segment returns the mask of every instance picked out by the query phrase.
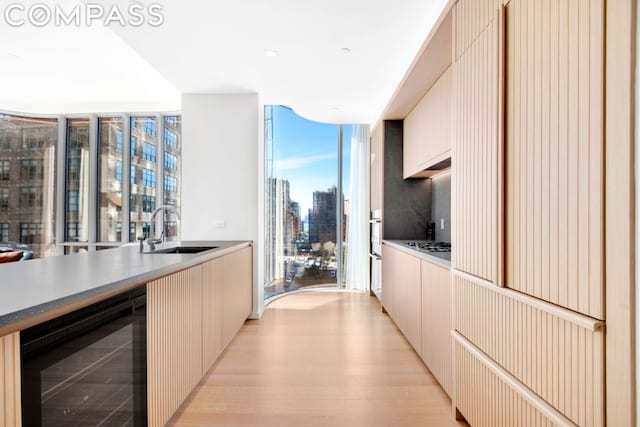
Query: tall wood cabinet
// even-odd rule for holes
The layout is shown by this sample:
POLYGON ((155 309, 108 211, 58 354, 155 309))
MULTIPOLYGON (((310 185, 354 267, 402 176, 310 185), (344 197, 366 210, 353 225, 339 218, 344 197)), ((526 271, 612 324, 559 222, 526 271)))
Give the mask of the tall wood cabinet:
POLYGON ((584 425, 601 426, 605 424, 604 271, 604 130, 605 0, 505 0, 459 0, 454 8, 453 227, 454 259, 453 263, 455 363, 454 404, 472 425, 520 425, 534 417, 558 425, 584 425), (527 407, 524 419, 512 412, 527 407), (507 402, 497 396, 508 396, 507 402))
MULTIPOLYGON (((453 378, 450 387, 455 408, 472 425, 579 425, 583 426, 634 425, 636 420, 635 360, 634 251, 634 199, 633 112, 637 0, 450 0, 380 120, 404 118, 404 177, 417 177, 430 155, 416 142, 432 129, 445 100, 437 100, 429 73, 439 75, 450 65, 441 59, 443 50, 450 50, 452 194, 452 266, 451 273, 453 378)), ((424 287, 431 266, 421 263, 421 355, 435 375, 438 369, 430 350, 446 339, 436 332, 447 317, 429 306, 430 301, 446 299, 447 286, 424 287)), ((383 264, 384 284, 392 288, 384 304, 404 333, 407 305, 415 269, 388 248, 383 264)))
POLYGON ((567 0, 544 1, 511 0, 506 7, 506 139, 506 286, 598 319, 604 319, 604 270, 603 266, 604 240, 604 115, 604 0, 573 1, 567 0))
POLYGON ((498 45, 499 23, 496 9, 485 17, 493 19, 479 28, 484 29, 476 36, 468 32, 476 26, 467 27, 467 21, 481 11, 481 2, 469 1, 459 1, 456 7, 456 61, 453 66, 454 84, 453 151, 452 202, 452 245, 455 251, 453 262, 454 268, 495 283, 499 283, 499 235, 500 225, 499 210, 500 199, 498 195, 500 154, 499 143, 499 83, 498 45))

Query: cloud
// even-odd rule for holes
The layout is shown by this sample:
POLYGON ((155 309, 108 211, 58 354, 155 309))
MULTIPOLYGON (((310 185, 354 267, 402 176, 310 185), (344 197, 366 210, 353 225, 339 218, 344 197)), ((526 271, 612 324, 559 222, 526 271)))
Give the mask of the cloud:
POLYGON ((278 171, 300 169, 305 168, 314 163, 324 160, 336 158, 336 153, 328 153, 324 154, 311 156, 297 157, 293 157, 282 159, 276 161, 275 169, 278 171))

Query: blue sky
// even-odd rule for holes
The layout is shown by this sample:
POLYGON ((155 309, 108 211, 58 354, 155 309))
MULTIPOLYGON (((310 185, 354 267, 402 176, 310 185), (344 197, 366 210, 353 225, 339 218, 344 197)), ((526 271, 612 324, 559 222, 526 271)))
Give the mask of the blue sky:
MULTIPOLYGON (((273 117, 274 170, 277 177, 289 180, 290 184, 290 198, 301 204, 301 213, 303 218, 312 206, 313 194, 315 190, 325 190, 337 184, 337 151, 338 125, 315 122, 298 116, 294 111, 280 106, 273 106, 273 117)), ((351 132, 351 125, 343 125, 343 182, 345 199, 349 199, 349 183, 351 132)))

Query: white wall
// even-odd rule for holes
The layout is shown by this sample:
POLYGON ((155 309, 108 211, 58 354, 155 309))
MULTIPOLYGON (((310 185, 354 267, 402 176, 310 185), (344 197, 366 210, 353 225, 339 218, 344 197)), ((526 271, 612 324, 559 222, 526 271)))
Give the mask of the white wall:
POLYGON ((264 308, 262 287, 258 285, 258 263, 262 246, 259 236, 259 188, 261 180, 259 156, 260 150, 260 108, 257 94, 185 94, 182 98, 182 192, 183 196, 182 205, 181 238, 185 240, 252 240, 254 244, 254 316, 258 316, 264 308), (224 222, 224 227, 217 226, 216 222, 224 222))

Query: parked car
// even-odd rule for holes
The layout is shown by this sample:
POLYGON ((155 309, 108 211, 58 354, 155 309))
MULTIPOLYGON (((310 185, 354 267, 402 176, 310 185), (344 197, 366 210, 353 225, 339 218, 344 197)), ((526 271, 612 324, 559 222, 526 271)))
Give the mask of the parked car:
POLYGON ((22 256, 18 261, 23 261, 28 260, 33 258, 33 252, 32 248, 28 245, 15 242, 9 242, 0 242, 0 253, 13 252, 22 252, 22 256))

